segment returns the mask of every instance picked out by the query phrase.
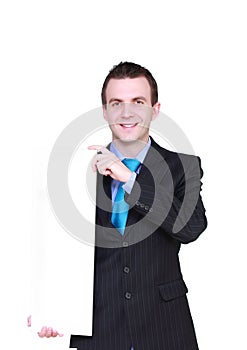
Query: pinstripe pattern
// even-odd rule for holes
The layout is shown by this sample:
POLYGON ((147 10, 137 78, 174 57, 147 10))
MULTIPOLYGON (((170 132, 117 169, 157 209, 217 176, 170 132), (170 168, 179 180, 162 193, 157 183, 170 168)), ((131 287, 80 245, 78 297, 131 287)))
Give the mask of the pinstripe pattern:
MULTIPOLYGON (((129 214, 126 230, 123 238, 116 229, 116 237, 112 237, 106 227, 113 228, 110 219, 111 212, 102 210, 100 205, 97 207, 96 220, 98 225, 96 231, 96 239, 98 243, 111 238, 112 247, 116 244, 122 243, 123 248, 111 248, 95 247, 94 311, 93 332, 93 337, 71 335, 71 347, 76 347, 80 350, 130 350, 131 346, 136 350, 194 350, 198 349, 195 333, 186 295, 187 288, 183 280, 178 257, 181 242, 187 243, 196 239, 206 227, 205 211, 200 197, 198 194, 198 203, 188 223, 178 232, 172 233, 172 226, 177 216, 185 190, 183 182, 184 171, 176 154, 159 147, 152 139, 152 145, 166 159, 174 185, 175 198, 169 208, 165 208, 166 194, 164 190, 157 202, 163 206, 164 221, 155 229, 154 223, 161 208, 156 208, 154 201, 154 184, 145 164, 153 161, 153 156, 149 151, 137 180, 141 188, 141 193, 136 202, 135 185, 130 195, 125 198, 130 205, 134 205, 129 214), (129 226, 135 223, 146 215, 145 210, 153 205, 152 216, 141 225, 129 226), (143 239, 134 245, 135 239, 143 233, 143 239), (150 235, 145 234, 149 230, 155 231, 150 235), (144 207, 138 204, 145 203, 144 207)), ((104 189, 110 197, 110 182, 108 178, 104 178, 104 189)), ((193 177, 193 188, 200 187, 200 178, 193 177)), ((156 165, 157 178, 161 173, 165 174, 167 169, 161 169, 156 165)), ((100 204, 100 194, 101 188, 97 188, 97 203, 100 204)), ((192 160, 196 157, 186 156, 192 160)), ((160 180, 161 186, 163 181, 161 175, 160 180)))

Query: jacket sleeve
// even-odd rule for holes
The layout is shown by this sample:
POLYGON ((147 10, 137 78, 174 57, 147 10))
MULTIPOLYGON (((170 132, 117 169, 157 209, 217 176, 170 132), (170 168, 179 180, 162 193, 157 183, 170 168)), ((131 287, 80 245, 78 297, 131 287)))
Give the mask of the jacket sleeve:
POLYGON ((199 157, 184 155, 180 155, 175 161, 169 162, 163 167, 162 176, 155 176, 151 169, 143 168, 137 178, 130 194, 125 194, 125 200, 133 209, 159 228, 163 229, 163 231, 182 243, 188 243, 196 240, 201 233, 206 229, 207 225, 205 210, 200 193, 202 184, 201 180, 203 173, 201 166, 201 162, 199 157))

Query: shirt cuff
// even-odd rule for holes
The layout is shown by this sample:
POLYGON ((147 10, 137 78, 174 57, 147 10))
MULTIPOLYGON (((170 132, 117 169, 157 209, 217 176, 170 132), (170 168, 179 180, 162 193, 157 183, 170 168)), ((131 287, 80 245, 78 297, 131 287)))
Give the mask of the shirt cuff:
POLYGON ((136 179, 137 174, 134 172, 133 172, 129 180, 123 185, 122 186, 122 187, 126 193, 127 192, 129 195, 133 187, 134 183, 136 179))

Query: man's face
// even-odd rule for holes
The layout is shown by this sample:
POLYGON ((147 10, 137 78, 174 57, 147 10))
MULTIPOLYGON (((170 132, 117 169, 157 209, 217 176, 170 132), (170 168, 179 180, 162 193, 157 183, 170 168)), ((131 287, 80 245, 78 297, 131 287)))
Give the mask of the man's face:
POLYGON ((109 80, 106 90, 106 98, 107 104, 103 106, 104 118, 108 121, 112 134, 113 140, 119 140, 126 142, 139 140, 144 142, 148 142, 150 122, 158 115, 160 106, 161 105, 157 102, 153 107, 151 103, 151 89, 146 77, 136 77, 138 78, 114 79, 109 80))

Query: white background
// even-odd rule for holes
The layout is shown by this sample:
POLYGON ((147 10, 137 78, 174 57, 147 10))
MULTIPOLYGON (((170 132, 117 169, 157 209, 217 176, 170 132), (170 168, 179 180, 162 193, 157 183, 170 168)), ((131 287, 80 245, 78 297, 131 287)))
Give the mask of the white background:
MULTIPOLYGON (((245 1, 221 1, 217 0, 201 1, 121 1, 57 1, 9 1, 1 2, 0 8, 1 62, 0 84, 1 110, 1 244, 0 248, 1 284, 0 312, 1 316, 1 349, 37 349, 33 336, 26 328, 26 317, 30 311, 30 256, 32 197, 32 153, 43 147, 49 149, 61 131, 70 121, 89 110, 100 106, 100 92, 103 80, 111 67, 121 61, 130 60, 146 66, 155 76, 159 86, 159 98, 162 104, 162 111, 180 125, 191 141, 197 154, 201 156, 204 173, 203 196, 209 222, 208 229, 197 242, 183 247, 180 256, 184 274, 189 290, 189 300, 196 328, 200 350, 247 349, 246 332, 246 205, 246 157, 244 151, 246 135, 245 121, 247 114, 246 100, 247 92, 246 14, 245 1)), ((43 340, 43 348, 57 348, 56 339, 48 339, 49 344, 43 340)))

